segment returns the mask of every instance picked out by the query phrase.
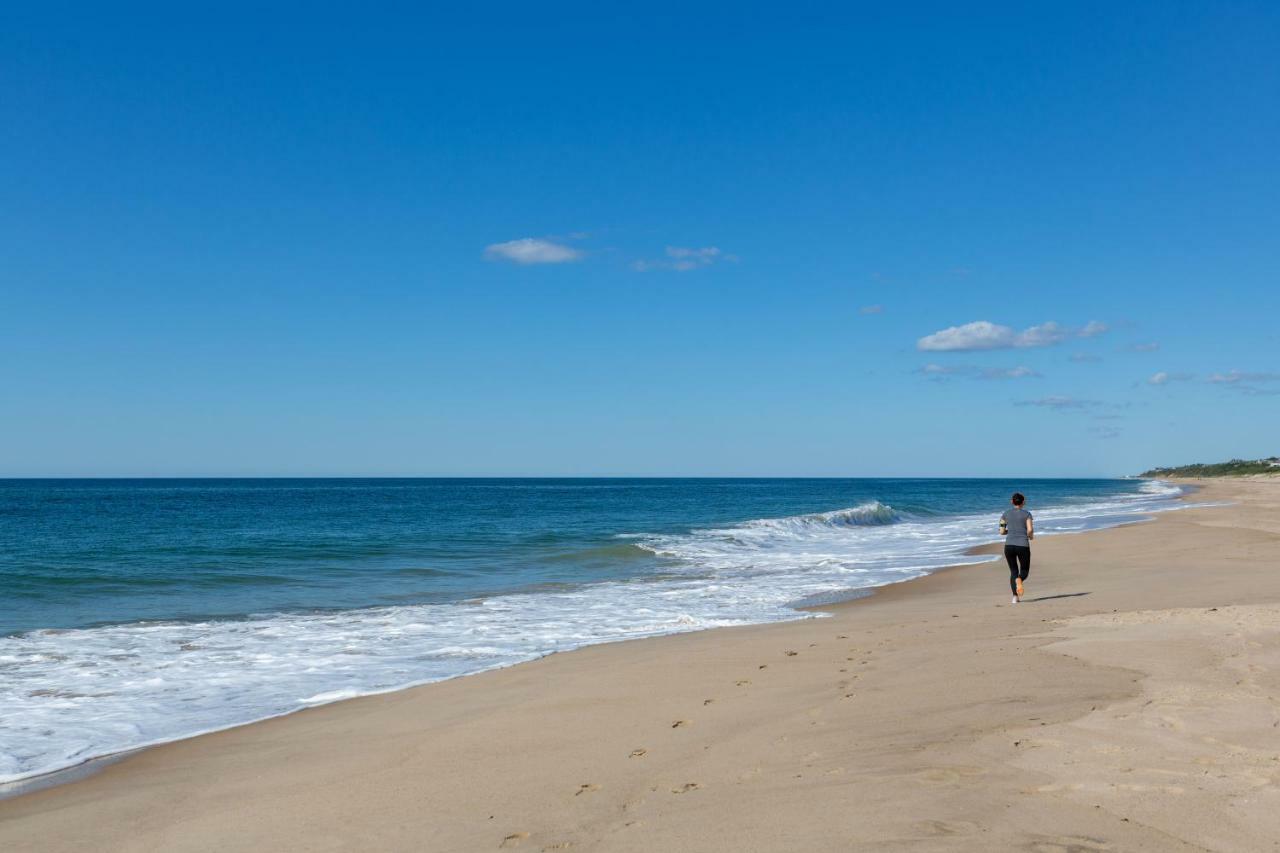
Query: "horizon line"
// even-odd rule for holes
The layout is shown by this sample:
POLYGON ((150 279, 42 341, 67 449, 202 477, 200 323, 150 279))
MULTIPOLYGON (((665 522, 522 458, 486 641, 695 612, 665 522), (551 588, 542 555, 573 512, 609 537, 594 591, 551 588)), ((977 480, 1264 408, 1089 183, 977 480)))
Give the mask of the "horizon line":
POLYGON ((777 474, 762 475, 740 474, 705 474, 683 475, 653 474, 480 474, 421 475, 365 474, 307 475, 295 474, 229 475, 223 474, 179 475, 0 475, 0 482, 24 481, 129 480, 154 480, 158 481, 187 480, 608 480, 612 479, 639 480, 859 480, 887 479, 910 480, 1018 479, 1142 479, 1142 474, 1104 475, 1048 475, 1023 473, 1017 474, 884 475, 803 474, 799 475, 777 474))

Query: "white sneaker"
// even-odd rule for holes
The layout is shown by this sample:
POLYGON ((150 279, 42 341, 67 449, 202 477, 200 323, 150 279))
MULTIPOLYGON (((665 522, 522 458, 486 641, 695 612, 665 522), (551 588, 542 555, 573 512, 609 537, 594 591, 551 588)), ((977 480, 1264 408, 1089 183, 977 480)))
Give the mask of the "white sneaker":
POLYGON ((1016 605, 1021 600, 1015 596, 1013 597, 1012 598, 1011 603, 1016 605))

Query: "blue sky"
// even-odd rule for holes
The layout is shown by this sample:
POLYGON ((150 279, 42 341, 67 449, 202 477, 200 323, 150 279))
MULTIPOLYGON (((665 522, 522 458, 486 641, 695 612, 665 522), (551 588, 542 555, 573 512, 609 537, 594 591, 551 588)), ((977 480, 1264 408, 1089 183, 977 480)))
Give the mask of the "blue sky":
POLYGON ((0 475, 516 475, 527 474, 844 475, 1127 474, 1154 465, 1280 453, 1280 7, 1268 2, 1141 4, 651 4, 491 4, 476 12, 407 5, 182 8, 49 5, 8 13, 0 35, 0 72, 6 117, 0 136, 0 475))

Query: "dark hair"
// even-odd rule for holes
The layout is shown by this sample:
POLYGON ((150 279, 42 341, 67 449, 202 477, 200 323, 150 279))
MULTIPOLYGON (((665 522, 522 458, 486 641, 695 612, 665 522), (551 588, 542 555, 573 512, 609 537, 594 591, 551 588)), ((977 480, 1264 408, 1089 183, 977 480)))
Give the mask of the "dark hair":
POLYGON ((1019 492, 1015 492, 1012 496, 1012 503, 1018 506, 1024 505, 1025 499, 1023 494, 1019 492))

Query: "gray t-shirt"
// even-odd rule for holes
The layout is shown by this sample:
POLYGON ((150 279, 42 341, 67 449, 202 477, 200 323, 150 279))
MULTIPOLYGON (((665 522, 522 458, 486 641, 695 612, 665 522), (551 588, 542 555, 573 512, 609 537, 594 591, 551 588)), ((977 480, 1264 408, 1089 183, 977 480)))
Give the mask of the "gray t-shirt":
POLYGON ((1033 518, 1031 513, 1019 507, 1012 507, 1003 513, 1002 518, 1008 525, 1008 531, 1006 539, 1006 545, 1023 546, 1029 546, 1030 542, 1027 534, 1026 525, 1027 520, 1033 518))

